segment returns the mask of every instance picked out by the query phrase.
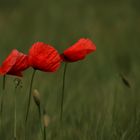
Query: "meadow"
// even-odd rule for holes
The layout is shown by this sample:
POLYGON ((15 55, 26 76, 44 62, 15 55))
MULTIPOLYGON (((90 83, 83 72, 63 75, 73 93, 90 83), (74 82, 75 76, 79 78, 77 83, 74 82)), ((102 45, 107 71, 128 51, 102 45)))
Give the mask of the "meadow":
MULTIPOLYGON (((39 71, 36 74, 33 88, 38 90, 41 95, 41 106, 45 108, 50 119, 50 122, 47 128, 47 140, 140 140, 140 90, 139 86, 140 76, 140 49, 139 45, 140 23, 140 10, 139 6, 140 2, 137 0, 129 0, 107 1, 101 0, 97 1, 93 0, 73 0, 69 1, 63 0, 45 0, 0 0, 0 65, 14 47, 15 48, 27 54, 29 49, 34 42, 41 41, 52 45, 61 53, 67 48, 77 41, 80 37, 85 37, 89 38, 95 42, 97 48, 96 52, 89 55, 84 60, 69 64, 66 75, 66 80, 64 106, 63 123, 60 125, 60 101, 62 89, 62 80, 64 65, 63 63, 60 69, 55 73, 47 73, 39 71), (129 83, 130 87, 127 86, 120 75, 123 75, 129 83)), ((14 81, 15 77, 10 75, 6 77, 6 88, 4 92, 2 89, 2 84, 3 76, 0 77, 0 95, 3 91, 4 93, 3 128, 0 134, 0 140, 9 140, 13 139, 14 113, 14 109, 15 85, 14 81)), ((24 72, 24 75, 22 79, 22 87, 18 88, 16 93, 17 97, 18 110, 17 113, 17 140, 22 140, 25 138, 24 131, 24 125, 27 102, 32 69, 30 68, 24 72)), ((28 133, 28 140, 42 140, 42 136, 40 131, 37 107, 32 99, 27 131, 28 133)))

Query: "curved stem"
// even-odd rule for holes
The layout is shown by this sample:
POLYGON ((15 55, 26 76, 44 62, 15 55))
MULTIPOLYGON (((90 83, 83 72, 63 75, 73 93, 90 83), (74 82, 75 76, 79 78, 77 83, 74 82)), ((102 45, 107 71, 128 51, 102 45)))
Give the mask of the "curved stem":
POLYGON ((66 62, 64 66, 63 79, 62 92, 61 100, 61 104, 60 117, 60 121, 62 121, 63 117, 63 110, 64 98, 65 86, 66 74, 67 64, 66 62))
POLYGON ((30 107, 31 97, 32 88, 35 75, 36 70, 34 69, 33 71, 31 80, 30 85, 29 96, 27 109, 26 116, 25 123, 27 123, 28 116, 30 107))

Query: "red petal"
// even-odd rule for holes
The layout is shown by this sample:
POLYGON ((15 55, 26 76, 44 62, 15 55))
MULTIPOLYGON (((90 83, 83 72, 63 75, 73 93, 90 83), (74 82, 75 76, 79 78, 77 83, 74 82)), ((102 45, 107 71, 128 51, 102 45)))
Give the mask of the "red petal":
POLYGON ((7 74, 8 72, 13 66, 16 62, 17 56, 18 58, 19 52, 15 49, 14 49, 5 60, 2 64, 2 66, 0 68, 0 74, 3 75, 7 74))
POLYGON ((42 42, 38 42, 34 44, 33 44, 29 52, 29 62, 31 66, 35 69, 41 70, 47 72, 52 72, 56 71, 59 67, 61 62, 61 59, 56 49, 55 49, 51 46, 42 42))
POLYGON ((7 74, 19 76, 22 76, 22 71, 26 69, 27 67, 28 69, 29 63, 28 65, 28 60, 27 55, 25 55, 21 53, 16 50, 13 50, 10 54, 5 60, 0 68, 0 74, 3 75, 7 74))
POLYGON ((8 73, 8 74, 20 76, 22 76, 22 71, 23 71, 29 67, 28 60, 28 56, 22 53, 19 53, 19 57, 18 55, 15 65, 14 64, 12 68, 8 73))
POLYGON ((63 57, 61 58, 65 61, 73 62, 84 59, 86 56, 88 54, 95 51, 96 50, 96 46, 95 45, 91 40, 82 38, 83 39, 81 39, 72 46, 65 50, 61 57, 63 57))

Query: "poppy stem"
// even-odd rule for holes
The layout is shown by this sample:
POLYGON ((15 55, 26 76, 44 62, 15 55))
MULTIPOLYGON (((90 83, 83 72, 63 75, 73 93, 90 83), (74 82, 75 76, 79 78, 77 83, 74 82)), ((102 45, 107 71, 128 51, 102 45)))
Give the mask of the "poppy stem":
POLYGON ((15 92, 14 105, 14 140, 18 139, 17 138, 17 111, 16 104, 17 100, 16 97, 17 87, 15 87, 15 92))
POLYGON ((6 77, 6 75, 4 75, 3 78, 3 90, 5 90, 6 77))
POLYGON ((28 117, 30 106, 31 98, 32 88, 35 75, 36 70, 34 69, 33 71, 31 80, 30 85, 29 96, 27 110, 26 114, 25 125, 27 122, 28 117))
POLYGON ((43 137, 43 130, 42 125, 42 121, 41 108, 39 104, 38 109, 39 116, 40 124, 40 129, 43 137))
MULTIPOLYGON (((3 95, 4 97, 3 93, 2 91, 1 98, 0 113, 0 127, 2 132, 2 120, 3 106, 3 97, 4 99, 3 95)), ((5 90, 6 76, 5 74, 3 77, 3 87, 2 85, 3 92, 5 90)))
POLYGON ((67 64, 66 62, 64 66, 63 79, 62 92, 61 100, 61 104, 60 117, 60 121, 62 121, 63 117, 63 110, 64 98, 65 86, 66 74, 67 64))
MULTIPOLYGON (((3 108, 3 93, 1 95, 1 109, 0 110, 2 116, 3 108)), ((3 79, 3 90, 4 92, 5 88, 6 76, 4 74, 3 79)))
POLYGON ((46 127, 44 125, 44 140, 46 140, 46 127))

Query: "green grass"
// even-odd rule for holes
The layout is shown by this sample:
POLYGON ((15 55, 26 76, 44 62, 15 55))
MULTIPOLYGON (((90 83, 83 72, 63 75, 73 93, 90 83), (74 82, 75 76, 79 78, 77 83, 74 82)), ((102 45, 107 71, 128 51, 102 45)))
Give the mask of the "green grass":
MULTIPOLYGON (((65 49, 73 44, 81 37, 87 37, 92 39, 96 44, 97 48, 96 52, 88 56, 85 60, 69 64, 67 71, 63 122, 63 126, 60 130, 59 112, 60 114, 60 99, 62 83, 63 64, 57 73, 45 73, 38 71, 35 78, 34 87, 38 89, 41 94, 42 104, 46 109, 48 114, 52 120, 47 129, 47 140, 140 140, 140 112, 139 108, 140 96, 140 90, 139 86, 140 74, 139 75, 140 63, 139 54, 140 50, 139 46, 140 22, 139 14, 140 10, 138 5, 140 4, 139 0, 123 0, 116 1, 75 0, 68 1, 46 0, 38 1, 30 0, 12 0, 0 0, 0 62, 2 62, 12 49, 16 48, 21 51, 27 54, 31 45, 37 41, 43 41, 56 47, 61 54, 65 49), (129 80, 132 87, 128 88, 124 85, 119 75, 122 72, 129 80)), ((4 127, 0 139, 5 140, 13 139, 14 109, 14 82, 13 84, 14 77, 8 76, 6 82, 6 91, 4 91, 4 96, 5 100, 4 104, 3 125, 4 127)), ((18 103, 18 112, 17 116, 18 120, 18 140, 24 140, 24 123, 27 101, 29 86, 29 81, 31 77, 31 68, 24 73, 23 82, 23 88, 18 90, 17 105, 18 103)), ((32 107, 29 119, 28 136, 30 140, 41 140, 41 134, 39 128, 39 122, 37 109, 32 99, 32 107)), ((2 88, 2 76, 0 84, 2 88)), ((0 92, 1 94, 3 92, 1 87, 0 92)))

